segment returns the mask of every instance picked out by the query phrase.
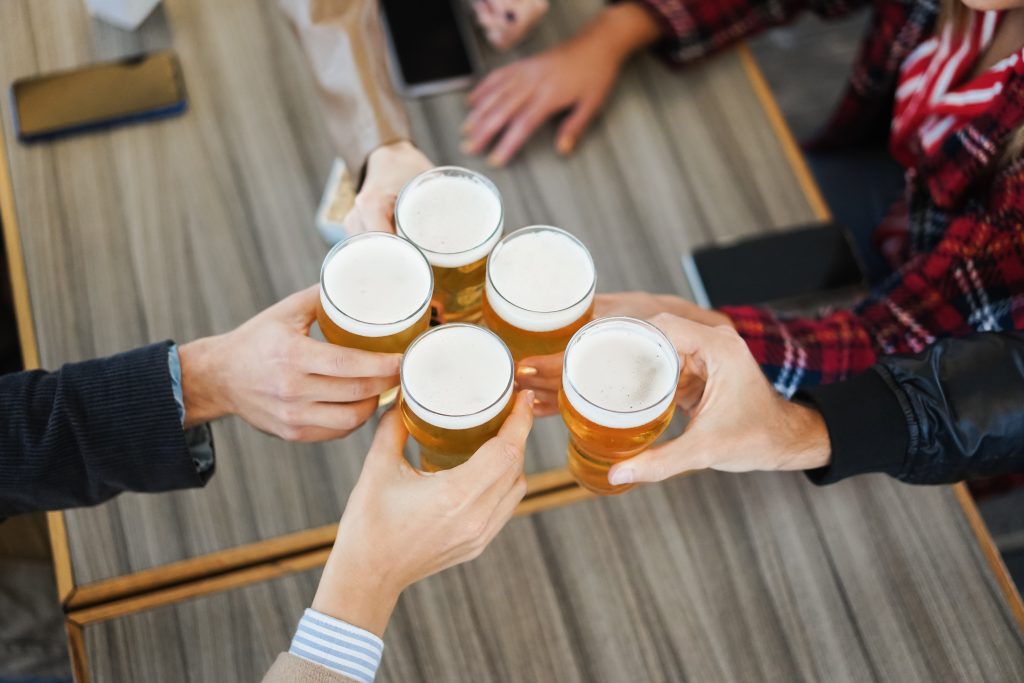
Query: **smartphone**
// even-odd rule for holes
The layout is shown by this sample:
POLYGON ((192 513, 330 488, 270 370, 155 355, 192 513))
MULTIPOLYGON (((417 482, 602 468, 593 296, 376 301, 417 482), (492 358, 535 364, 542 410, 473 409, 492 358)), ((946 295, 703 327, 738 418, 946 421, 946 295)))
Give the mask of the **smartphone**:
POLYGON ((462 2, 455 0, 381 0, 392 78, 398 91, 409 97, 418 97, 444 93, 469 87, 477 70, 478 58, 462 2))
POLYGON ((17 80, 11 86, 16 132, 22 141, 39 141, 135 121, 146 120, 178 114, 186 109, 187 99, 179 61, 172 52, 160 52, 135 56, 115 61, 95 64, 72 70, 51 73, 17 80))
POLYGON ((847 231, 836 223, 802 227, 747 239, 730 245, 705 247, 683 256, 683 268, 697 303, 705 307, 775 303, 807 299, 816 295, 839 294, 866 287, 865 275, 847 231))

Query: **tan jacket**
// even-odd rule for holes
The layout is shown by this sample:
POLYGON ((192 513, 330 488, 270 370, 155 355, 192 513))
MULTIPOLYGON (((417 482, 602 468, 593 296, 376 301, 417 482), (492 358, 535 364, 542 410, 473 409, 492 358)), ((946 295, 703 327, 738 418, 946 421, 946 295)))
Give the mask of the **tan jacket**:
POLYGON ((278 4, 289 19, 314 73, 331 136, 339 153, 354 176, 359 176, 369 153, 378 146, 410 137, 409 123, 401 103, 394 90, 388 73, 385 43, 377 0, 278 0, 278 4))
POLYGON ((322 666, 288 653, 281 653, 264 678, 262 683, 359 683, 353 679, 322 666))

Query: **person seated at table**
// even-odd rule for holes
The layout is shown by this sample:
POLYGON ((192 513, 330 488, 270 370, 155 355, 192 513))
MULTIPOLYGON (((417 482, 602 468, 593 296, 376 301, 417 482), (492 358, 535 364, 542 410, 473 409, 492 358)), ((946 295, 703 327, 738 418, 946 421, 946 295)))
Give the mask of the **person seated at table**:
POLYGON ((532 425, 532 393, 522 391, 498 435, 483 445, 468 461, 454 469, 428 474, 413 469, 402 455, 408 434, 397 411, 392 409, 382 419, 358 481, 347 502, 332 549, 311 606, 301 618, 288 653, 281 653, 264 679, 265 683, 305 681, 370 683, 374 679, 383 651, 383 635, 401 592, 410 585, 437 572, 477 557, 509 520, 526 491, 523 464, 526 440, 532 425))
POLYGON ((163 342, 101 359, 67 364, 55 372, 36 370, 0 375, 0 518, 21 513, 96 504, 123 491, 153 492, 203 486, 214 473, 215 457, 209 422, 233 413, 261 430, 292 441, 319 441, 343 437, 359 427, 376 411, 379 394, 397 385, 400 356, 343 348, 308 337, 319 299, 319 285, 291 295, 230 332, 179 345, 163 342))
MULTIPOLYGON (((315 78, 330 135, 347 167, 360 182, 355 202, 341 221, 349 235, 370 231, 394 232, 393 206, 401 188, 416 175, 433 167, 433 163, 412 142, 409 121, 389 75, 378 0, 278 0, 278 5, 287 17, 303 49, 315 78)), ((498 0, 474 3, 475 16, 490 42, 499 49, 506 49, 522 39, 547 10, 547 0, 498 0)))
POLYGON ((409 121, 389 76, 378 0, 278 0, 278 5, 288 19, 312 70, 329 132, 338 152, 359 184, 354 204, 342 220, 348 235, 371 231, 394 232, 393 211, 398 192, 413 177, 433 167, 433 163, 412 143, 409 121))
MULTIPOLYGON (((734 325, 780 393, 789 396, 801 386, 839 381, 865 371, 883 354, 918 352, 943 337, 1024 327, 1024 163, 1020 163, 1024 140, 1024 7, 1022 0, 998 0, 983 6, 999 8, 982 12, 954 0, 888 0, 878 3, 848 90, 819 145, 860 145, 888 128, 890 151, 907 170, 907 197, 886 220, 886 235, 898 224, 900 249, 891 250, 900 266, 855 306, 809 317, 786 317, 763 307, 743 306, 708 312, 677 298, 627 294, 605 300, 604 310, 644 317, 663 310, 708 323, 734 325)), ((476 150, 502 128, 506 129, 494 152, 502 162, 539 120, 566 106, 574 107, 564 123, 559 144, 570 148, 581 130, 580 124, 602 101, 627 53, 656 41, 672 61, 685 64, 808 8, 827 15, 844 13, 860 3, 811 0, 782 4, 765 0, 738 0, 724 4, 711 0, 647 0, 612 6, 570 43, 491 75, 472 95, 476 106, 469 119, 470 137, 476 150)))
POLYGON ((686 364, 676 405, 691 418, 682 436, 613 466, 608 474, 611 484, 658 481, 684 472, 706 468, 734 472, 758 470, 804 470, 812 482, 825 485, 862 473, 884 473, 909 484, 940 484, 993 475, 1024 472, 1024 332, 984 333, 960 339, 944 339, 913 356, 886 356, 859 377, 830 385, 803 389, 792 402, 781 397, 765 379, 747 345, 730 326, 712 327, 663 313, 651 320, 671 339, 686 364))

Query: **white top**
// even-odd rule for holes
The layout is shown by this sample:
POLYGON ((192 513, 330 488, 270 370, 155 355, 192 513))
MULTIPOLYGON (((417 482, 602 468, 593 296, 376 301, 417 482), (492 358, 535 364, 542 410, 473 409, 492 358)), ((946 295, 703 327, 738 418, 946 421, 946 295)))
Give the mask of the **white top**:
POLYGON ((400 193, 396 206, 396 224, 399 232, 419 247, 433 266, 454 268, 464 266, 486 257, 500 238, 503 219, 501 198, 493 184, 483 176, 459 167, 441 167, 417 176, 400 193))
POLYGON ((366 337, 380 337, 398 333, 407 329, 425 313, 431 298, 433 283, 432 271, 423 254, 407 240, 385 233, 373 232, 354 236, 334 247, 325 259, 321 273, 321 303, 329 318, 337 325, 350 333, 366 337))
POLYGON ((488 304, 503 320, 520 329, 541 332, 559 329, 578 321, 589 308, 594 299, 595 270, 593 261, 585 246, 567 232, 550 226, 531 226, 509 234, 497 245, 488 260, 486 290, 488 304))
POLYGON ((513 360, 506 346, 496 335, 481 327, 463 324, 449 324, 433 328, 423 334, 410 346, 402 360, 401 379, 403 399, 414 414, 429 424, 445 429, 458 430, 479 426, 496 417, 508 403, 513 391, 513 360))
POLYGON ((679 360, 676 350, 658 329, 644 322, 628 318, 606 318, 594 321, 581 329, 569 343, 563 367, 563 387, 566 397, 577 412, 590 421, 613 429, 627 429, 649 424, 662 415, 673 402, 679 375, 679 360))

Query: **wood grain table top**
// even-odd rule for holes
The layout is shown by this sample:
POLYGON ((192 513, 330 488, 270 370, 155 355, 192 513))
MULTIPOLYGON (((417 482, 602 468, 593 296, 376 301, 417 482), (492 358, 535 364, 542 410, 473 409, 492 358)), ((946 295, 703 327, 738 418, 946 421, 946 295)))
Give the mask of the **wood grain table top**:
MULTIPOLYGON (((1024 642, 948 488, 910 488, 880 476, 861 477, 821 490, 795 474, 737 475, 702 473, 610 499, 596 499, 514 520, 478 560, 428 579, 405 592, 387 632, 380 681, 569 681, 618 683, 628 681, 1011 681, 1024 679, 1024 642)), ((93 622, 87 614, 80 633, 93 681, 257 681, 279 651, 286 649, 297 621, 315 591, 318 570, 313 569, 116 618, 93 622)))
MULTIPOLYGON (((877 476, 816 490, 797 475, 700 474, 612 499, 584 501, 516 519, 479 561, 432 578, 406 593, 388 635, 383 680, 1019 680, 1024 677, 1024 647, 1004 580, 961 502, 964 489, 907 487, 877 476)), ((191 101, 184 117, 31 147, 14 142, 8 101, 0 102, 17 224, 39 361, 45 368, 170 337, 182 340, 226 330, 290 292, 314 281, 325 247, 312 228, 313 213, 333 156, 301 56, 271 0, 171 0, 135 35, 90 22, 80 4, 56 0, 3 0, 0 4, 0 81, 149 49, 174 47, 182 61, 191 101)), ((645 57, 631 65, 607 110, 570 160, 556 157, 548 127, 507 170, 491 171, 457 151, 464 104, 459 94, 408 103, 417 141, 436 161, 478 167, 493 178, 506 198, 508 227, 551 222, 578 234, 595 254, 600 291, 635 289, 688 293, 678 256, 691 246, 820 219, 824 210, 794 163, 793 150, 743 52, 734 52, 678 74, 645 57)), ((316 446, 287 445, 231 419, 215 425, 219 471, 206 489, 156 496, 128 495, 98 507, 61 516, 75 586, 97 585, 203 558, 240 557, 221 581, 194 584, 72 612, 70 628, 80 671, 91 669, 93 680, 253 680, 284 647, 314 588, 316 570, 290 571, 301 563, 260 565, 245 544, 295 539, 339 518, 373 425, 342 442, 316 446)), ((522 51, 532 51, 565 35, 600 5, 597 0, 555 2, 549 20, 522 51)), ((540 472, 563 464, 565 435, 557 419, 539 422, 530 442, 527 467, 540 472)))

